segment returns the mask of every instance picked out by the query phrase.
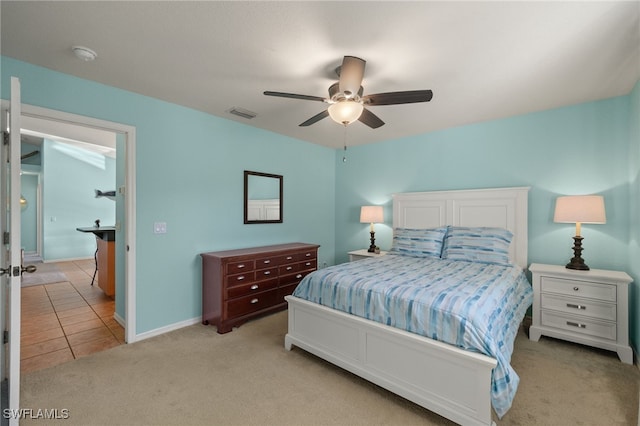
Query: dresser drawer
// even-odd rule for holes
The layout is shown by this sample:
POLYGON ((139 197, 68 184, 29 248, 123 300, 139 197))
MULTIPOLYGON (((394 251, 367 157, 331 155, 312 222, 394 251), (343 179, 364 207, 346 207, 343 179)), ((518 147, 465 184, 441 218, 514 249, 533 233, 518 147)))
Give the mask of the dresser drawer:
POLYGON ((248 260, 244 261, 236 262, 231 262, 227 264, 227 274, 231 275, 234 274, 244 273, 248 271, 252 271, 255 268, 253 260, 248 260))
POLYGON ((239 285, 234 286, 227 289, 227 297, 228 299, 246 296, 264 291, 277 288, 278 284, 278 277, 274 277, 267 280, 249 282, 245 284, 239 285))
POLYGON ((278 300, 280 301, 284 301, 284 297, 290 295, 294 292, 296 288, 299 283, 299 281, 298 281, 291 284, 280 286, 278 290, 278 300))
POLYGON ((279 267, 279 274, 281 275, 285 274, 289 274, 300 271, 307 270, 315 270, 316 268, 317 260, 315 259, 305 261, 283 265, 279 267))
POLYGON ((225 286, 228 287, 237 285, 241 285, 246 283, 255 281, 255 271, 248 271, 241 274, 234 275, 230 275, 225 277, 225 286))
POLYGON ((614 285, 584 281, 556 278, 543 276, 541 279, 541 292, 564 294, 578 297, 582 297, 612 302, 616 303, 616 297, 617 287, 614 285))
POLYGON ((564 297, 559 295, 542 293, 540 302, 542 309, 548 309, 575 315, 583 315, 587 317, 612 321, 616 321, 617 317, 616 305, 612 303, 604 303, 598 302, 588 299, 581 299, 569 297, 564 297))
POLYGON ((276 267, 280 264, 282 260, 282 256, 268 256, 270 257, 265 257, 257 259, 256 258, 255 265, 256 269, 260 269, 267 268, 276 267))
POLYGON ((314 270, 306 270, 295 273, 289 274, 284 274, 280 275, 280 279, 279 283, 280 287, 288 285, 293 284, 297 285, 304 277, 314 270))
POLYGON ((271 278, 273 277, 277 278, 278 274, 278 268, 276 267, 270 267, 272 268, 262 269, 256 270, 255 275, 255 280, 258 281, 271 278))
POLYGON ((273 306, 277 301, 277 289, 272 290, 227 301, 227 315, 230 317, 238 317, 264 309, 273 306))
POLYGON ((552 310, 599 319, 612 321, 616 321, 617 315, 616 305, 611 303, 603 303, 587 299, 566 297, 561 295, 549 294, 541 294, 541 308, 544 309, 552 310))
POLYGON ((607 339, 614 341, 617 339, 616 327, 616 323, 607 322, 594 320, 583 317, 578 317, 553 313, 548 311, 541 311, 541 322, 543 326, 552 327, 580 334, 607 339))

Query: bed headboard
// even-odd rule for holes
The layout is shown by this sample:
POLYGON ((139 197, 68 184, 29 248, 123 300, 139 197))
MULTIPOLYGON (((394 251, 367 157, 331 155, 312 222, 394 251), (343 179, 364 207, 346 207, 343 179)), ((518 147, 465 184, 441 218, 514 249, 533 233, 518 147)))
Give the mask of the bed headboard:
POLYGON ((419 229, 432 228, 448 225, 477 227, 481 226, 505 228, 512 232, 514 236, 510 247, 510 260, 525 269, 527 268, 528 228, 528 195, 529 187, 513 187, 511 188, 498 188, 405 193, 393 194, 393 228, 415 228, 419 229))

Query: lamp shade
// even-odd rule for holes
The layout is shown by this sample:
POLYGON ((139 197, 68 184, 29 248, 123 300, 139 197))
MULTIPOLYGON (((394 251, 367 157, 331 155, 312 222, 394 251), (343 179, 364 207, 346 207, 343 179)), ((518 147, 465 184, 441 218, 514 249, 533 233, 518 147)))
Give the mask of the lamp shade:
POLYGON ((554 222, 561 223, 575 223, 602 224, 606 223, 606 218, 604 200, 602 196, 596 195, 585 195, 581 196, 562 196, 557 198, 556 203, 554 217, 554 222))
POLYGON ((328 112, 331 118, 338 123, 346 125, 351 123, 359 118, 364 108, 362 103, 354 100, 343 100, 332 104, 328 108, 328 112))
POLYGON ((361 206, 360 223, 379 223, 383 222, 383 206, 361 206))

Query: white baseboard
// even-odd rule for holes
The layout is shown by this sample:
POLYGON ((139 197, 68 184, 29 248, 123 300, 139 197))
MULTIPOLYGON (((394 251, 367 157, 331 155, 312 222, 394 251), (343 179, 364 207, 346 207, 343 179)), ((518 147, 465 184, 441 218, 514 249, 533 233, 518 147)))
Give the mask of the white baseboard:
POLYGON ((196 324, 201 323, 203 317, 199 316, 197 317, 172 324, 152 330, 142 333, 136 335, 136 341, 142 340, 157 336, 165 333, 196 324))
POLYGON ((126 323, 124 319, 116 312, 114 312, 114 316, 113 317, 116 321, 117 322, 124 328, 126 323))

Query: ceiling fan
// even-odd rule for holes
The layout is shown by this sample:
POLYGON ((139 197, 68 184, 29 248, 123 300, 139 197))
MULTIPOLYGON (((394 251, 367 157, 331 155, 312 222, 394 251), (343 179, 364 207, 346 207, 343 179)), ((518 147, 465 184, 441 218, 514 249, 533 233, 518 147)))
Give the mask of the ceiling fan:
POLYGON ((330 94, 328 98, 306 95, 269 91, 265 91, 263 95, 324 102, 330 106, 325 110, 303 122, 298 126, 309 126, 328 116, 340 124, 347 125, 357 120, 374 129, 380 127, 385 124, 381 119, 365 107, 369 106, 390 105, 427 102, 431 100, 433 95, 431 90, 423 90, 403 91, 363 95, 362 83, 366 61, 355 56, 344 56, 342 65, 335 70, 339 76, 339 81, 331 85, 328 90, 330 94))

